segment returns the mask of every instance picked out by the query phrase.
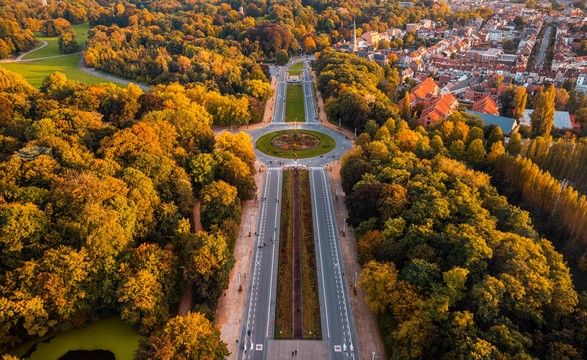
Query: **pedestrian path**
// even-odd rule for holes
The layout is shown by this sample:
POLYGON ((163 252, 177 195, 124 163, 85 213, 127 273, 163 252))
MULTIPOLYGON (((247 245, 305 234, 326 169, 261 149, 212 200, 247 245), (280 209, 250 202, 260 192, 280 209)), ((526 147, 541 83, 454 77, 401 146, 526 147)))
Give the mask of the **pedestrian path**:
MULTIPOLYGON (((282 165, 284 166, 279 166, 267 167, 267 170, 270 171, 280 171, 285 169, 283 168, 289 168, 293 166, 294 165, 282 165)), ((324 170, 324 167, 322 166, 313 166, 309 167, 304 165, 299 165, 297 166, 301 168, 305 168, 308 170, 324 170)))

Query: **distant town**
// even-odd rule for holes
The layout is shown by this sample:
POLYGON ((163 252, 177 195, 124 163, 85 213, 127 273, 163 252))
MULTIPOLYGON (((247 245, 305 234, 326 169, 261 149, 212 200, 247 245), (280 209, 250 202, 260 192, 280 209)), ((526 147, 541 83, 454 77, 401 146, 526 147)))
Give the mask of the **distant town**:
MULTIPOLYGON (((585 12, 568 4, 561 10, 551 13, 528 7, 526 3, 514 3, 506 1, 463 1, 447 2, 452 11, 465 11, 482 6, 493 11, 493 15, 485 21, 480 17, 470 19, 465 26, 456 25, 450 26, 427 19, 407 24, 405 29, 391 27, 382 32, 353 29, 351 40, 332 45, 337 51, 354 53, 358 56, 375 62, 381 66, 396 65, 401 69, 400 76, 402 83, 416 85, 411 91, 412 108, 419 104, 423 105, 417 123, 425 126, 439 122, 464 105, 472 114, 480 116, 486 123, 500 125, 506 134, 520 126, 530 126, 530 109, 516 119, 499 116, 499 96, 511 85, 524 86, 529 94, 536 92, 541 86, 553 84, 558 88, 567 88, 576 103, 587 90, 587 38, 585 30, 587 23, 585 12), (393 46, 402 41, 407 34, 422 40, 425 45, 400 49, 393 46)), ((581 129, 573 110, 579 110, 577 105, 570 111, 556 111, 554 128, 561 130, 581 129)), ((536 4, 545 8, 552 6, 550 2, 536 4)), ((405 7, 415 5, 411 2, 399 3, 405 7)))

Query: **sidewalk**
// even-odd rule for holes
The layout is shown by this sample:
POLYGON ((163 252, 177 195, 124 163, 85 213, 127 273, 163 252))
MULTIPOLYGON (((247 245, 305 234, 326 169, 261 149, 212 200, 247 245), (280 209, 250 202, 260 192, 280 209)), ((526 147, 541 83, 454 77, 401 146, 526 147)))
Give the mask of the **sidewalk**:
POLYGON ((320 120, 321 118, 320 124, 330 129, 338 132, 350 139, 354 139, 354 133, 351 131, 342 127, 338 127, 338 126, 331 123, 327 120, 327 116, 325 111, 324 102, 320 92, 316 87, 317 81, 316 75, 313 70, 310 70, 309 73, 311 77, 313 82, 313 86, 315 87, 317 111, 320 120))
POLYGON ((218 134, 224 131, 231 131, 253 130, 265 127, 271 123, 277 90, 278 80, 280 80, 276 77, 271 78, 271 87, 273 91, 272 95, 266 102, 262 120, 261 122, 248 125, 238 126, 230 126, 212 125, 212 129, 215 134, 218 134))
MULTIPOLYGON (((249 236, 248 228, 250 219, 252 233, 256 228, 259 206, 259 201, 256 199, 243 202, 241 221, 233 255, 235 259, 235 264, 229 276, 229 286, 222 297, 220 298, 216 312, 216 327, 221 330, 221 339, 228 344, 228 349, 231 354, 228 358, 235 359, 237 352, 237 345, 236 340, 240 337, 241 323, 247 289, 248 281, 246 277, 250 267, 251 256, 252 252, 253 238, 249 236), (239 291, 238 280, 238 273, 241 272, 242 291, 239 291)), ((258 172, 255 176, 258 198, 262 189, 265 172, 258 172)), ((257 169, 261 168, 262 164, 256 161, 255 165, 257 169)))
POLYGON ((385 350, 382 339, 376 319, 373 313, 365 301, 365 293, 361 288, 357 287, 357 292, 352 292, 355 272, 360 276, 362 270, 357 260, 357 256, 356 241, 354 232, 350 227, 346 226, 346 236, 342 235, 345 219, 348 218, 348 211, 344 203, 345 195, 341 187, 340 168, 340 163, 338 162, 332 164, 332 172, 326 166, 326 170, 329 176, 331 188, 333 193, 332 197, 335 203, 335 209, 336 217, 342 248, 343 258, 346 271, 346 280, 349 285, 350 297, 356 331, 359 343, 360 359, 371 359, 372 352, 375 352, 375 359, 386 359, 385 350))

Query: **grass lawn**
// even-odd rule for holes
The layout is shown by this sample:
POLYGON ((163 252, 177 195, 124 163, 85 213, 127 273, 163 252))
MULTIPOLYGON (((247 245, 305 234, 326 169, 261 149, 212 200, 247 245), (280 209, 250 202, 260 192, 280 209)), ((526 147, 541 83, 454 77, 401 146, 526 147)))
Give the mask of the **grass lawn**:
POLYGON ((275 339, 291 339, 293 336, 293 303, 292 299, 293 283, 293 268, 292 264, 293 242, 292 214, 293 180, 293 175, 291 171, 285 171, 283 172, 280 232, 279 244, 278 267, 277 290, 276 294, 275 339))
MULTIPOLYGON (((63 54, 59 51, 58 42, 58 37, 45 37, 42 33, 38 32, 34 34, 36 35, 37 40, 42 41, 42 40, 47 41, 48 45, 43 48, 33 52, 23 57, 26 60, 59 55, 63 54)), ((77 34, 77 40, 80 46, 87 40, 89 28, 89 24, 87 23, 76 25, 72 25, 77 34)))
POLYGON ((303 71, 303 62, 298 62, 291 66, 288 70, 288 74, 293 75, 298 75, 302 73, 303 71))
POLYGON ((68 79, 82 82, 88 84, 92 84, 104 82, 110 82, 100 78, 86 73, 78 69, 78 63, 80 54, 72 54, 66 56, 55 58, 46 59, 25 63, 5 63, 0 66, 6 69, 20 74, 34 87, 39 88, 43 82, 44 78, 54 72, 59 71, 65 74, 68 79))
POLYGON ((22 357, 37 341, 37 347, 29 359, 33 360, 58 359, 70 350, 108 350, 114 353, 116 360, 130 360, 134 359, 134 354, 138 347, 140 339, 143 339, 133 327, 125 323, 117 317, 113 317, 107 319, 99 320, 83 328, 74 329, 60 333, 52 334, 36 340, 27 342, 10 352, 18 357, 22 357), (40 342, 52 336, 56 336, 47 343, 40 342))
POLYGON ((308 134, 318 137, 320 141, 319 145, 313 148, 304 150, 285 150, 274 147, 271 143, 271 140, 276 136, 287 133, 293 133, 293 130, 282 130, 263 135, 257 140, 256 145, 259 150, 264 153, 271 156, 291 159, 296 158, 296 153, 298 158, 306 158, 318 156, 326 153, 334 149, 336 143, 333 138, 323 133, 309 130, 298 130, 296 132, 308 134))
POLYGON ((309 173, 308 171, 299 171, 300 222, 301 244, 302 287, 303 317, 303 337, 306 339, 321 339, 321 324, 317 276, 315 246, 313 230, 312 205, 311 199, 309 173))
POLYGON ((286 97, 285 122, 290 122, 305 122, 304 99, 303 90, 301 84, 287 84, 286 97))

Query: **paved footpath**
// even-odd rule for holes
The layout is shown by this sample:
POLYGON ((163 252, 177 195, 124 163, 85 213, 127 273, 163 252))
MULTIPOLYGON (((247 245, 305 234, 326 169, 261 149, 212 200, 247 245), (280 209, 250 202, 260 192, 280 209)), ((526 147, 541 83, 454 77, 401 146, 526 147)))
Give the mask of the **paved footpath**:
POLYGON ((229 287, 220 299, 216 312, 216 325, 221 331, 221 339, 228 344, 228 349, 231 354, 228 359, 236 359, 237 351, 237 345, 236 340, 239 338, 241 329, 241 319, 243 311, 248 280, 245 276, 250 269, 250 263, 252 252, 253 237, 249 235, 248 227, 250 220, 251 226, 251 231, 254 232, 258 214, 260 193, 262 189, 265 171, 261 172, 258 170, 263 166, 260 162, 256 162, 257 173, 255 179, 257 186, 257 199, 250 200, 243 202, 241 221, 233 255, 235 259, 235 264, 231 271, 229 278, 229 287), (238 275, 239 271, 241 275, 242 291, 239 291, 238 280, 238 275))

